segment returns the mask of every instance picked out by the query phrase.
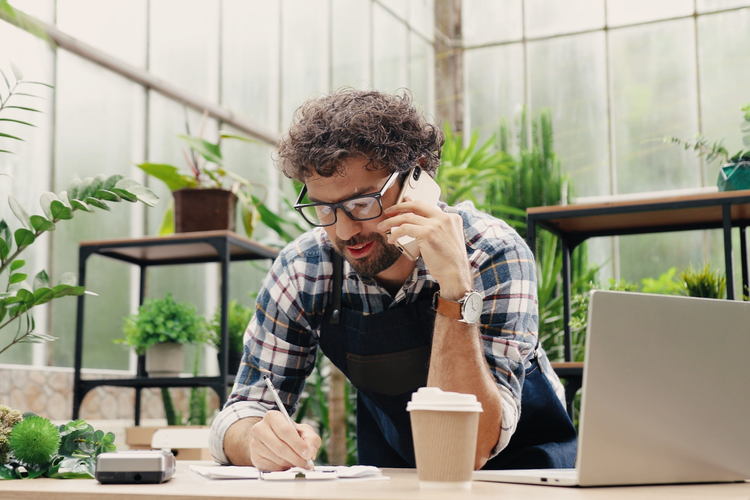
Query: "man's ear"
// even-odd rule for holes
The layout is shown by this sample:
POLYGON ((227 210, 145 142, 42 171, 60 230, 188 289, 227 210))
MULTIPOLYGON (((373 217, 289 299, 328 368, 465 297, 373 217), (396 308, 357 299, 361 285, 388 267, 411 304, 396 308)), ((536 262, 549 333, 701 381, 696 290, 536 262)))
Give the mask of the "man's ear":
POLYGON ((424 169, 424 164, 426 160, 427 159, 423 156, 421 156, 418 160, 418 165, 419 163, 420 168, 424 169))

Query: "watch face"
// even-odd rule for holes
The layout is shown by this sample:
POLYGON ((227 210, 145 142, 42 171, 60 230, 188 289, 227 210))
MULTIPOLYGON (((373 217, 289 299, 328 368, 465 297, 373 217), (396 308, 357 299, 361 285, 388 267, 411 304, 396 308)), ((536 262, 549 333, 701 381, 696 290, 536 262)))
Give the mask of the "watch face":
POLYGON ((483 301, 481 295, 477 292, 470 292, 467 296, 462 309, 464 321, 468 323, 475 323, 479 321, 482 311, 482 305, 483 301))

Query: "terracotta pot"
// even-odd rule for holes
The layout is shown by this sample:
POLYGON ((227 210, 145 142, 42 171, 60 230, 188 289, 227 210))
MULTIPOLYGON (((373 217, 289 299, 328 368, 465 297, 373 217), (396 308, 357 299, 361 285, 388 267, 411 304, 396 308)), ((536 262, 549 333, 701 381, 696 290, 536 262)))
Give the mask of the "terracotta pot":
POLYGON ((146 352, 146 371, 152 378, 163 377, 177 377, 183 371, 184 363, 184 345, 172 342, 164 342, 153 345, 146 352))
POLYGON ((180 233, 200 231, 225 230, 233 231, 235 227, 235 207, 237 199, 236 195, 229 191, 221 189, 197 189, 185 188, 173 192, 175 205, 174 210, 175 232, 180 233))

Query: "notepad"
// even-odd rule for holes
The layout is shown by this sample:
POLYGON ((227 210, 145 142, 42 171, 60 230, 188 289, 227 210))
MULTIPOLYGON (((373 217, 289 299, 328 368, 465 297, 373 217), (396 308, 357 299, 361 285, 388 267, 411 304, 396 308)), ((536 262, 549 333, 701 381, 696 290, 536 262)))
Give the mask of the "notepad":
POLYGON ((360 479, 387 479, 379 468, 371 466, 316 466, 314 470, 295 467, 285 471, 263 472, 254 467, 244 466, 202 466, 193 464, 188 467, 190 471, 210 479, 254 479, 287 481, 292 480, 332 480, 339 479, 343 480, 360 479))

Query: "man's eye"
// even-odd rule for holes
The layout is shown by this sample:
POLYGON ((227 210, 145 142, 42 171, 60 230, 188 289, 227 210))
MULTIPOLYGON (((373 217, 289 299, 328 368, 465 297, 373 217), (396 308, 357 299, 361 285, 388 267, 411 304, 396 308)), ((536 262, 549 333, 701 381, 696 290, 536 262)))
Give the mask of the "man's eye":
POLYGON ((327 205, 316 206, 317 211, 321 214, 325 215, 329 215, 332 211, 331 207, 327 205))

